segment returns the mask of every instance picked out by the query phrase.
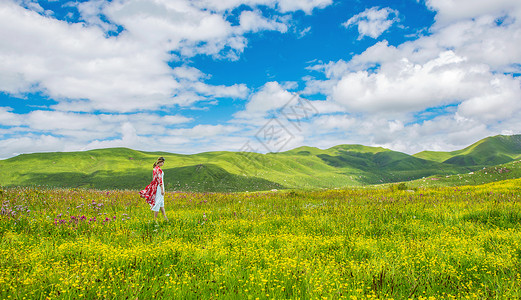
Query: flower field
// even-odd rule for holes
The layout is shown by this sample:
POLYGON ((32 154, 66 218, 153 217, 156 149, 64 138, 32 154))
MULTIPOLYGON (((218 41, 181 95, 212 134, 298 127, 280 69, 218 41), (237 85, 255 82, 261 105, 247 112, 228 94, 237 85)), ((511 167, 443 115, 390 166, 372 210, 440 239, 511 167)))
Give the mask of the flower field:
POLYGON ((517 179, 477 186, 420 189, 412 191, 383 188, 362 188, 346 190, 288 191, 249 193, 166 193, 166 208, 170 221, 155 223, 148 206, 136 191, 110 191, 20 188, 0 190, 0 298, 5 299, 104 299, 149 299, 153 298, 200 299, 367 299, 517 299, 521 297, 521 180, 517 179))

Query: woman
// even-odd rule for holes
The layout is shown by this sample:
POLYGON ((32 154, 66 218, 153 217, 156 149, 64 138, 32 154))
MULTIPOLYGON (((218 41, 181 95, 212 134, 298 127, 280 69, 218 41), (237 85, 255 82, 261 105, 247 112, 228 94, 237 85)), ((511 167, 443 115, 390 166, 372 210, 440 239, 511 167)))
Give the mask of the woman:
POLYGON ((164 206, 164 196, 165 192, 163 179, 164 173, 161 168, 164 164, 165 159, 163 157, 159 157, 153 166, 153 177, 152 181, 144 190, 140 191, 140 196, 146 199, 146 201, 150 206, 152 211, 154 211, 154 219, 157 223, 157 218, 159 210, 161 210, 165 220, 168 221, 165 211, 164 206))

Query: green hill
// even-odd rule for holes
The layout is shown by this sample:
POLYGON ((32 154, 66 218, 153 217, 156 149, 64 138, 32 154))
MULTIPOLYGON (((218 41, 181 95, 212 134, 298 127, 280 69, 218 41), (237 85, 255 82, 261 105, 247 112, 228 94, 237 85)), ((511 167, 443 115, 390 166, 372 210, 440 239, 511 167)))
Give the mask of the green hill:
POLYGON ((369 147, 361 145, 340 145, 327 149, 322 149, 311 147, 301 147, 285 152, 262 154, 255 153, 222 151, 185 155, 162 152, 145 152, 122 148, 102 149, 78 152, 61 152, 26 154, 0 161, 0 186, 26 186, 39 185, 53 187, 75 187, 105 189, 142 189, 151 181, 152 164, 158 156, 164 156, 166 160, 164 168, 166 186, 167 190, 190 191, 217 191, 221 192, 248 191, 294 188, 312 189, 317 188, 332 188, 408 181, 431 176, 447 176, 467 173, 488 167, 521 159, 521 135, 514 136, 497 136, 484 139, 462 150, 447 152, 425 151, 411 156, 407 154, 378 147, 369 147))
POLYGON ((475 185, 479 185, 494 182, 513 179, 521 178, 521 160, 516 160, 509 163, 486 167, 484 167, 479 170, 466 173, 451 175, 439 176, 441 175, 432 176, 407 182, 405 186, 409 188, 445 187, 448 186, 475 185))
POLYGON ((499 135, 497 136, 489 137, 479 141, 461 150, 449 152, 424 151, 414 155, 415 157, 438 162, 460 166, 473 167, 481 167, 506 163, 514 160, 521 159, 521 135, 504 136, 499 135))

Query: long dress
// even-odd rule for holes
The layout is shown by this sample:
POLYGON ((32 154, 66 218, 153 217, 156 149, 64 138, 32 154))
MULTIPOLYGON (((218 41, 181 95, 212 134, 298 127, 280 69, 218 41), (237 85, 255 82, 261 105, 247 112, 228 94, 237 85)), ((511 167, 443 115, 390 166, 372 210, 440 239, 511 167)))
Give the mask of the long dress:
MULTIPOLYGON (((156 203, 157 194, 158 194, 163 198, 162 196, 160 190, 162 185, 164 188, 163 181, 163 173, 162 169, 158 166, 156 166, 153 170, 153 178, 150 184, 145 187, 145 189, 140 191, 139 193, 142 198, 145 198, 146 202, 151 206, 152 209, 156 203), (159 190, 159 193, 156 192, 159 190)), ((164 203, 164 199, 163 199, 163 203, 164 203)))
POLYGON ((157 186, 156 192, 155 201, 154 205, 151 205, 151 210, 156 212, 160 210, 161 207, 164 207, 164 195, 162 195, 161 190, 161 186, 163 186, 163 191, 164 189, 164 184, 163 180, 164 172, 161 172, 160 176, 161 178, 161 184, 157 186))

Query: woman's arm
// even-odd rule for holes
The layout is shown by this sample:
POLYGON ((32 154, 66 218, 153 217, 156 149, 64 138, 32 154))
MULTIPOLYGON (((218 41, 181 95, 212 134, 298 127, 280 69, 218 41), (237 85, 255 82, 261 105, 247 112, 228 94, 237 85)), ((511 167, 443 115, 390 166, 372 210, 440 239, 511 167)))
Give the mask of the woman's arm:
POLYGON ((158 183, 161 187, 161 192, 163 196, 165 192, 164 186, 163 175, 163 173, 161 169, 160 169, 158 169, 158 181, 159 181, 158 183))

